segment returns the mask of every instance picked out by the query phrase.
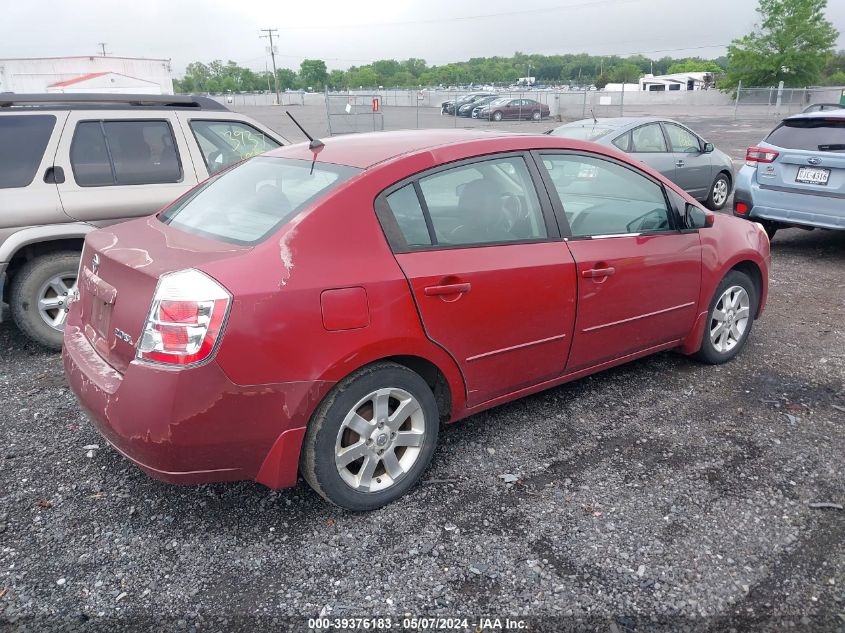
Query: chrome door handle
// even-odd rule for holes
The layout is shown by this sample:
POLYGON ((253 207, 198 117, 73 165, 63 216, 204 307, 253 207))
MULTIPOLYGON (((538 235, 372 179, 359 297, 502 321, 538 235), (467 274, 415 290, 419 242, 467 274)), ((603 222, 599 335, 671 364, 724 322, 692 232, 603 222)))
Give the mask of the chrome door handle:
POLYGON ((615 267, 607 267, 605 268, 598 268, 583 270, 582 275, 583 278, 601 278, 609 276, 615 273, 615 267))
POLYGON ((424 290, 425 295, 430 296, 437 296, 468 293, 471 289, 471 283, 456 283, 454 284, 438 285, 425 287, 424 290))
POLYGON ((683 160, 677 160, 676 165, 676 167, 680 167, 678 168, 684 167, 685 163, 683 160))

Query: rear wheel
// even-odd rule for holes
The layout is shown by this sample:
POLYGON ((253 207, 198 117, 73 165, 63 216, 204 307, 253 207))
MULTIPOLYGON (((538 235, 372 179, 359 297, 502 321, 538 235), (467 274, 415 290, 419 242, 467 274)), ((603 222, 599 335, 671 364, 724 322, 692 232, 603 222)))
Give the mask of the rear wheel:
POLYGON ((494 121, 501 121, 503 117, 502 111, 498 111, 493 113, 493 117, 492 117, 494 121))
POLYGON ((66 251, 40 256, 24 264, 14 277, 10 290, 10 307, 13 320, 19 329, 31 339, 50 349, 60 350, 62 346, 63 334, 67 312, 67 298, 75 291, 80 257, 79 253, 66 251))
POLYGON ((737 355, 745 345, 751 330, 758 303, 756 288, 748 275, 733 269, 724 278, 716 290, 709 310, 701 347, 696 356, 699 360, 711 364, 719 364, 727 362, 737 355))
POLYGON ((301 465, 302 475, 316 492, 332 503, 349 510, 360 511, 377 509, 399 498, 417 482, 429 464, 437 441, 439 421, 437 406, 431 389, 419 375, 403 366, 393 363, 378 363, 356 372, 339 383, 315 412, 304 438, 301 465))
POLYGON ((715 211, 721 210, 725 205, 729 197, 731 187, 730 180, 726 174, 720 173, 713 182, 706 202, 708 208, 715 211))

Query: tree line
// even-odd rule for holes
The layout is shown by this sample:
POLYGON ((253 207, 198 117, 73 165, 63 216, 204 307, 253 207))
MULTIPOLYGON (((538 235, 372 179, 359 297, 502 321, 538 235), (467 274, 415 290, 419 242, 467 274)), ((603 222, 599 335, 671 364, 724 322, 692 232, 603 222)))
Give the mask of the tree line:
MULTIPOLYGON (((384 59, 360 66, 329 70, 322 59, 304 59, 298 69, 281 68, 275 71, 280 90, 339 90, 365 88, 415 88, 435 86, 510 85, 525 77, 533 77, 538 84, 605 87, 608 83, 635 83, 647 72, 657 75, 699 71, 714 73, 719 89, 732 90, 741 82, 745 87, 777 85, 782 80, 787 87, 803 87, 813 85, 845 85, 845 51, 833 52, 839 33, 825 17, 826 0, 759 0, 760 21, 754 31, 732 42, 726 56, 715 59, 662 57, 655 60, 640 54, 626 57, 582 54, 543 55, 517 52, 511 57, 477 57, 461 62, 429 66, 424 59, 384 59)), ((272 72, 247 69, 233 61, 214 60, 208 63, 194 62, 188 65, 183 79, 173 81, 177 92, 189 93, 254 92, 275 89, 272 72)))

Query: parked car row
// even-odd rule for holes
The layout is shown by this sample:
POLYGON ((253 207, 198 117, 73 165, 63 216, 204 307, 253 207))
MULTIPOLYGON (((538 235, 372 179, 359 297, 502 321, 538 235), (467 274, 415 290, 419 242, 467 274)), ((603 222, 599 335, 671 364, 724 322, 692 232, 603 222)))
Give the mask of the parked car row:
POLYGON ((504 97, 495 94, 483 93, 472 93, 454 100, 441 102, 441 114, 496 121, 507 120, 530 120, 539 121, 546 118, 551 114, 548 106, 532 99, 504 97))
POLYGON ((208 98, 166 95, 38 95, 0 94, 0 303, 8 301, 12 318, 20 330, 43 345, 60 350, 69 295, 76 289, 80 253, 85 235, 101 226, 153 213, 215 173, 236 162, 288 143, 280 135, 208 98))

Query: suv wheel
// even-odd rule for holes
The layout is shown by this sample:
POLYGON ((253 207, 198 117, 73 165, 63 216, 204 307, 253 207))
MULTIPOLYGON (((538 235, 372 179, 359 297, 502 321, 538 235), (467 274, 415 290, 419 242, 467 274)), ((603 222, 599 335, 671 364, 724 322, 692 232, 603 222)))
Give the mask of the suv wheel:
POLYGON ((10 290, 10 307, 13 320, 19 329, 31 339, 50 349, 60 350, 62 346, 63 334, 67 311, 67 300, 70 293, 75 290, 80 254, 76 252, 57 252, 38 257, 24 264, 14 277, 10 290))
POLYGON ((331 503, 349 510, 360 511, 377 509, 399 498, 417 482, 429 464, 437 441, 439 422, 437 406, 431 389, 418 374, 401 365, 385 362, 366 367, 341 381, 326 398, 314 414, 304 437, 300 467, 302 475, 315 491, 331 503))

